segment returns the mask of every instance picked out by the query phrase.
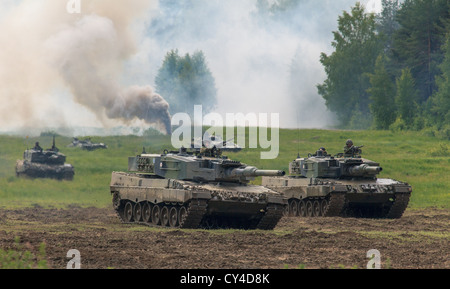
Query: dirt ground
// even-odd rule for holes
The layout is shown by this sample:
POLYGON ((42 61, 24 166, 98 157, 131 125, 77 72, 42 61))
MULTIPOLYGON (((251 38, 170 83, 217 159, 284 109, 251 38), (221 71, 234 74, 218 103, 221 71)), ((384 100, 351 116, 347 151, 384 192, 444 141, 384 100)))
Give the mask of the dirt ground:
POLYGON ((86 269, 108 268, 127 269, 272 269, 295 268, 366 268, 369 259, 366 255, 369 250, 376 249, 380 254, 382 268, 450 268, 450 211, 442 209, 408 209, 402 218, 397 220, 341 218, 295 218, 283 217, 274 231, 208 230, 186 230, 153 228, 140 225, 126 225, 121 223, 112 209, 84 208, 72 207, 64 210, 35 208, 15 210, 0 210, 0 249, 16 249, 15 238, 20 236, 20 246, 36 253, 40 244, 45 243, 48 266, 54 269, 65 269, 70 259, 66 257, 68 250, 77 249, 81 256, 81 268, 86 269))

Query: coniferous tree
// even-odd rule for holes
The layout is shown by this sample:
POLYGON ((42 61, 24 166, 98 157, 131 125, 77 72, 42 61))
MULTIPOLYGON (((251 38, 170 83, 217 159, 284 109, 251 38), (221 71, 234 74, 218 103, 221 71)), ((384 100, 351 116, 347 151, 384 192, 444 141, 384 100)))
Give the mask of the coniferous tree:
POLYGON ((407 129, 409 129, 413 126, 414 117, 417 116, 417 110, 418 106, 417 101, 417 92, 415 86, 415 82, 410 69, 408 68, 404 68, 401 75, 396 81, 397 87, 396 103, 398 115, 398 118, 403 121, 407 129))
POLYGON ((385 42, 384 46, 385 52, 391 51, 392 47, 392 42, 393 36, 400 26, 396 18, 397 18, 398 11, 400 8, 400 4, 399 0, 382 0, 382 12, 378 15, 377 19, 378 25, 378 29, 377 27, 378 32, 382 34, 384 38, 383 39, 385 42))
POLYGON ((435 78, 440 72, 437 65, 442 61, 442 54, 440 48, 444 41, 443 32, 449 17, 450 0, 405 0, 400 9, 397 17, 400 27, 394 36, 393 48, 394 58, 405 67, 409 67, 413 77, 417 84, 417 88, 420 94, 419 100, 422 102, 426 101, 433 93, 436 89, 435 78))
POLYGON ((393 56, 393 42, 394 36, 400 28, 400 24, 398 23, 397 18, 398 12, 401 6, 400 4, 400 0, 382 0, 382 9, 381 13, 377 17, 377 31, 379 34, 380 40, 383 46, 383 51, 385 55, 389 58, 384 64, 386 69, 394 80, 396 75, 400 72, 398 60, 393 56))
POLYGON ((438 90, 433 96, 431 100, 431 114, 430 119, 436 124, 438 129, 441 129, 446 126, 448 127, 445 129, 450 129, 450 33, 448 33, 446 43, 443 48, 445 55, 444 60, 440 66, 439 66, 442 72, 442 75, 438 76, 436 80, 438 90))
POLYGON ((395 92, 395 86, 385 68, 386 58, 381 55, 377 59, 374 73, 369 75, 371 86, 368 90, 372 102, 370 105, 370 109, 373 115, 375 128, 380 129, 388 129, 393 122, 395 121, 396 117, 395 92))

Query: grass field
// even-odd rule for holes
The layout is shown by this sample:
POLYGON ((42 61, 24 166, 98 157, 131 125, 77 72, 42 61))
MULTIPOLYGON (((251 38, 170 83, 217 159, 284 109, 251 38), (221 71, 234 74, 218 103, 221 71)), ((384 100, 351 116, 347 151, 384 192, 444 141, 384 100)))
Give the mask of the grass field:
MULTIPOLYGON (((384 170, 379 177, 396 179, 410 183, 414 187, 410 204, 411 208, 437 207, 442 208, 450 208, 450 142, 425 135, 419 132, 360 131, 318 130, 296 130, 280 129, 280 149, 278 158, 271 160, 261 160, 259 149, 245 149, 238 153, 226 153, 229 157, 263 169, 282 169, 288 171, 288 163, 296 158, 298 152, 302 157, 314 152, 321 146, 326 147, 328 153, 335 154, 342 151, 345 141, 350 137, 356 145, 364 145, 363 157, 380 162, 384 170)), ((92 142, 102 142, 108 144, 108 149, 89 152, 78 148, 68 148, 73 138, 58 136, 56 145, 67 157, 67 162, 75 167, 75 177, 73 181, 61 181, 45 179, 30 179, 16 178, 14 169, 16 160, 21 159, 24 150, 38 141, 44 149, 52 146, 52 136, 33 138, 1 135, 0 140, 0 208, 14 208, 36 206, 62 208, 69 206, 92 207, 104 208, 111 205, 111 197, 109 193, 109 184, 112 171, 122 171, 127 169, 127 158, 140 153, 145 145, 147 153, 158 153, 166 148, 170 148, 170 137, 157 135, 144 137, 128 136, 92 137, 92 142)))

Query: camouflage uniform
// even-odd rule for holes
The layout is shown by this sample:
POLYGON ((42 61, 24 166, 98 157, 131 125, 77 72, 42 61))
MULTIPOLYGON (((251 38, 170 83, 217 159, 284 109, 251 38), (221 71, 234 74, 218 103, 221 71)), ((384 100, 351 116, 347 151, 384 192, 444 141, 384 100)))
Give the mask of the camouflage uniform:
POLYGON ((359 147, 355 147, 353 144, 352 140, 347 140, 346 145, 344 148, 344 156, 348 157, 352 157, 350 156, 361 154, 361 149, 359 147))

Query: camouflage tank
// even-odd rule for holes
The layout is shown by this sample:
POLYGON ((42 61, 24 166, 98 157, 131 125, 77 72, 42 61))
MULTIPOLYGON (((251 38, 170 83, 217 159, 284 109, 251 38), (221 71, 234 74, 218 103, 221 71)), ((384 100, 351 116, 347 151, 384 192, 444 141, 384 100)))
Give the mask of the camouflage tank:
POLYGON ((88 138, 84 140, 79 140, 78 138, 74 138, 71 144, 68 145, 68 147, 79 147, 85 150, 91 151, 99 149, 107 149, 107 145, 106 145, 103 143, 92 143, 92 142, 90 138, 88 138))
POLYGON ((282 195, 262 186, 248 184, 256 176, 283 176, 285 171, 261 170, 227 158, 221 155, 217 149, 202 149, 201 153, 195 154, 184 149, 179 151, 171 152, 166 151, 162 154, 143 154, 129 158, 129 172, 113 172, 110 187, 113 205, 120 219, 125 223, 136 223, 164 227, 187 228, 233 228, 270 230, 274 228, 283 214, 288 201, 282 195))
POLYGON ((324 216, 337 216, 383 218, 400 218, 407 207, 412 190, 411 186, 406 183, 390 179, 382 179, 376 177, 382 170, 378 163, 360 157, 361 147, 354 147, 356 154, 339 154, 334 157, 319 150, 313 155, 309 154, 306 158, 298 158, 289 164, 289 176, 283 177, 263 177, 262 185, 284 194, 288 199, 289 204, 284 214, 291 216, 313 217, 324 216))
POLYGON ((18 160, 16 163, 16 176, 21 177, 23 176, 33 178, 49 178, 61 180, 73 180, 74 174, 74 167, 70 164, 65 164, 66 156, 58 151, 55 145, 55 138, 53 138, 53 145, 51 149, 44 150, 40 147, 38 141, 34 148, 25 150, 23 154, 23 160, 18 160))

